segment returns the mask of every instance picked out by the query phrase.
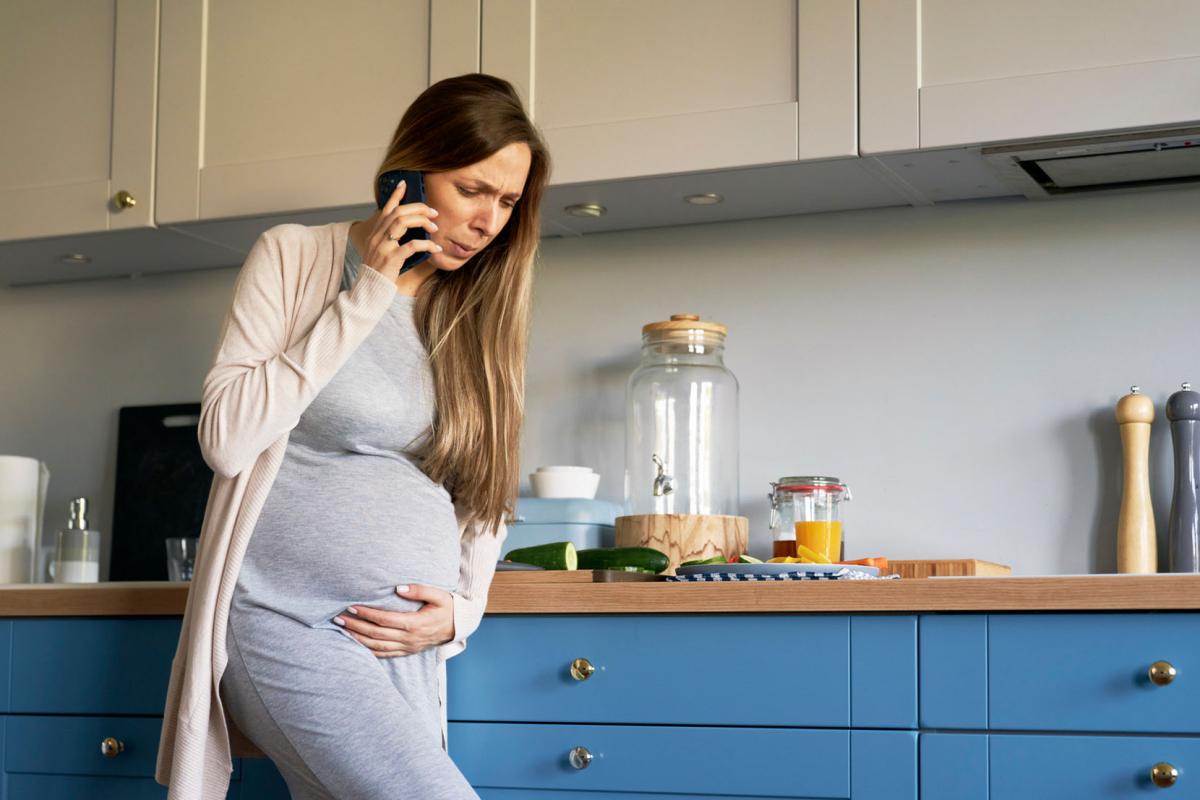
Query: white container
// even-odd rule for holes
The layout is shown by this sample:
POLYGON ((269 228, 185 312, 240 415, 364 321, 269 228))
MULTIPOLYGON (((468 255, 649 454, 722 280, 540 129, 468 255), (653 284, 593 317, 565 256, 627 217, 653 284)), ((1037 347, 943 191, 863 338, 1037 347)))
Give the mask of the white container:
POLYGON ((587 468, 572 468, 567 470, 539 471, 529 475, 534 496, 541 498, 578 498, 591 499, 595 497, 601 476, 587 468))
POLYGON ((38 557, 40 553, 44 510, 50 472, 45 464, 36 459, 10 455, 0 455, 0 584, 38 582, 38 557))

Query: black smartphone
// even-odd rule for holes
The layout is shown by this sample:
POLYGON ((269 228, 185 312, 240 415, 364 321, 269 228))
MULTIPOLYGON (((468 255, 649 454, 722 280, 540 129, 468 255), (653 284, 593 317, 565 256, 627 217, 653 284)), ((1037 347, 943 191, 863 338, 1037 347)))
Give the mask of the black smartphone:
MULTIPOLYGON (((401 180, 406 182, 404 196, 401 205, 418 202, 427 203, 422 172, 407 170, 386 171, 379 176, 376 189, 377 207, 381 209, 395 190, 401 180)), ((432 253, 425 251, 419 251, 405 260, 399 272, 401 274, 428 259, 432 253)), ((401 245, 413 239, 429 239, 429 232, 424 228, 409 228, 397 242, 401 245)))

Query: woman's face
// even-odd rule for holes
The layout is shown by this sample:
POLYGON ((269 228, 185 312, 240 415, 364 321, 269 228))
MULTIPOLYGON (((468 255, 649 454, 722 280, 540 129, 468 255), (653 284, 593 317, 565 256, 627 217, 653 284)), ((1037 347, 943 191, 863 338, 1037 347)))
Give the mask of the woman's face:
POLYGON ((439 229, 431 233, 431 240, 444 248, 441 252, 433 253, 429 260, 437 269, 456 270, 474 256, 500 233, 513 213, 513 206, 522 193, 531 163, 531 151, 526 143, 514 143, 503 148, 484 160, 456 170, 425 174, 425 183, 428 205, 440 213, 433 219, 439 229))

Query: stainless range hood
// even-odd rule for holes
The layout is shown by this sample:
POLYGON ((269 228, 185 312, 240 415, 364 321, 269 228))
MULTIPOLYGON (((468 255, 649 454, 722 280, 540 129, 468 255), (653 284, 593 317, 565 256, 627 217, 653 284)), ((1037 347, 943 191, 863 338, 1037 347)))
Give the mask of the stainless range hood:
POLYGON ((981 148, 980 154, 999 178, 1015 190, 1033 200, 1090 193, 1140 189, 1200 183, 1200 127, 1170 129, 981 148))

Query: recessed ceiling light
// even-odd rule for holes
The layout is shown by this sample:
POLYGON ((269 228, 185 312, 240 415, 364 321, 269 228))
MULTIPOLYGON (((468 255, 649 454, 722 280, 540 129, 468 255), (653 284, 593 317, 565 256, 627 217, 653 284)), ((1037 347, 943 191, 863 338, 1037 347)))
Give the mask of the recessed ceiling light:
POLYGON ((61 256, 60 259, 63 263, 74 264, 83 264, 90 263, 92 259, 86 255, 78 253, 69 253, 61 256))
POLYGON ((688 196, 684 198, 688 203, 695 205, 712 205, 720 203, 724 200, 722 195, 715 193, 703 193, 688 196))
POLYGON ((605 215, 607 211, 606 207, 599 204, 587 203, 585 204, 575 204, 564 207, 564 210, 567 214, 578 217, 595 218, 605 215))

